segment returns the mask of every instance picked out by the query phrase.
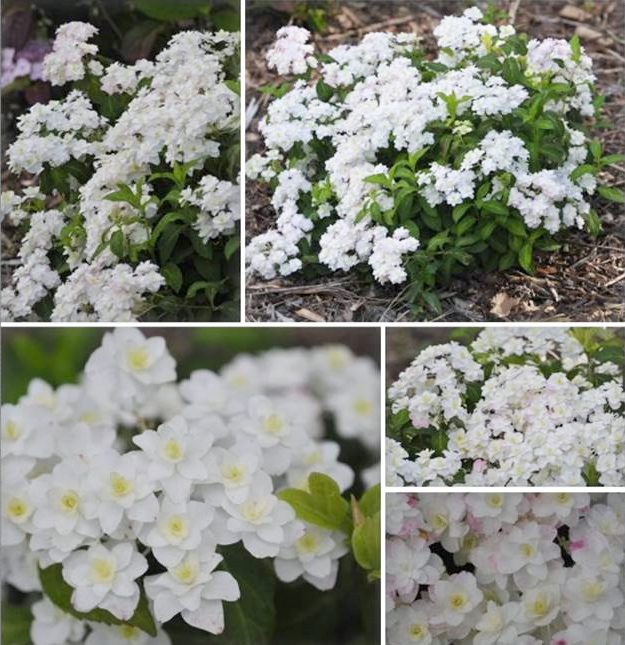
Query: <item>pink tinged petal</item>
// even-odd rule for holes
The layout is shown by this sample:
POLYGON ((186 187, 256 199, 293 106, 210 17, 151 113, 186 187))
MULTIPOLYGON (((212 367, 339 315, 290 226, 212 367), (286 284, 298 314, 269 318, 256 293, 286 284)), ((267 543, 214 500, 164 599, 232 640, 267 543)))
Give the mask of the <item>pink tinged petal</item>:
POLYGON ((221 601, 211 601, 207 600, 203 602, 198 610, 191 612, 186 610, 182 612, 182 617, 189 625, 216 635, 221 634, 224 629, 224 619, 223 606, 221 601))
POLYGON ((127 512, 129 519, 144 522, 151 522, 155 520, 158 515, 159 507, 157 499, 153 494, 149 494, 148 496, 134 504, 127 512))
POLYGON ((274 560, 274 567, 278 578, 284 582, 292 582, 303 574, 303 569, 300 562, 294 559, 288 560, 278 558, 274 560))
POLYGON ((240 588, 235 578, 230 573, 223 571, 215 571, 212 576, 211 580, 204 586, 202 593, 202 598, 206 600, 212 600, 237 601, 240 597, 240 588))

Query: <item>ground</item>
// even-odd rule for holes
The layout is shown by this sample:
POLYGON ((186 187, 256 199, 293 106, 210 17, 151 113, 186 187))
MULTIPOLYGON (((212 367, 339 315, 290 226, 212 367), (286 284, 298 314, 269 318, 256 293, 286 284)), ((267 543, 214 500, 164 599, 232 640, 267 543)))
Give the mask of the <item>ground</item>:
MULTIPOLYGON (((470 272, 441 292, 442 313, 426 312, 415 313, 401 298, 401 288, 375 287, 353 274, 337 273, 328 278, 307 282, 295 276, 266 282, 253 277, 248 279, 246 308, 248 321, 335 321, 339 322, 362 321, 380 322, 421 320, 440 321, 619 321, 624 319, 625 257, 625 216, 620 205, 597 199, 594 205, 603 222, 604 232, 596 241, 583 231, 567 234, 560 251, 539 257, 536 275, 530 276, 518 270, 489 274, 470 272)), ((625 105, 624 86, 625 71, 624 6, 622 2, 607 0, 586 1, 506 0, 496 4, 513 16, 516 27, 534 37, 571 37, 576 32, 593 60, 598 89, 605 95, 604 118, 613 127, 594 130, 593 136, 601 140, 606 153, 622 153, 624 148, 625 105)), ((423 36, 425 44, 431 51, 433 44, 432 30, 444 14, 456 14, 475 3, 450 0, 432 0, 428 2, 334 2, 325 33, 315 33, 314 40, 319 48, 327 50, 341 43, 356 41, 369 31, 410 31, 423 36)), ((268 96, 257 91, 260 86, 277 84, 275 75, 266 69, 264 55, 278 28, 292 19, 288 11, 296 2, 248 2, 246 75, 249 124, 246 139, 248 157, 263 149, 257 124, 267 108, 268 96)), ((246 230, 249 238, 271 227, 275 218, 267 188, 256 182, 247 182, 246 230)), ((602 178, 612 185, 622 187, 625 182, 625 165, 618 163, 610 166, 602 178)))

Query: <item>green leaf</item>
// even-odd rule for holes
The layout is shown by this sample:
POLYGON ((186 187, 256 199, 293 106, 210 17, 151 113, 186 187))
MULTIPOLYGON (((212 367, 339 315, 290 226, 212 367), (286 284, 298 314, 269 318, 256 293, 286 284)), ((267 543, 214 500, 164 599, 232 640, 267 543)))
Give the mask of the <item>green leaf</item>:
POLYGON ((364 181, 375 184, 381 185, 386 187, 390 187, 390 181, 386 174, 378 173, 380 174, 375 174, 365 177, 364 181))
POLYGON ((438 297, 435 293, 430 291, 423 292, 423 297, 426 303, 438 314, 442 314, 442 306, 440 301, 438 297))
POLYGON ((224 83, 226 86, 236 94, 240 96, 241 89, 240 82, 237 80, 225 80, 224 83))
POLYGON ((531 274, 534 273, 533 256, 533 247, 530 242, 526 242, 521 248, 518 254, 518 258, 520 266, 527 272, 531 274))
POLYGON ((506 215, 509 213, 509 209, 505 205, 498 201, 491 200, 482 202, 481 208, 486 211, 492 213, 499 215, 506 215))
POLYGON ((161 268, 160 272, 165 278, 167 285, 169 286, 177 293, 179 292, 182 286, 183 281, 183 277, 182 272, 176 264, 170 263, 161 268))
POLYGON ((472 216, 466 217, 459 222, 455 227, 455 231, 457 235, 461 236, 473 227, 477 221, 477 217, 470 215, 472 216))
POLYGON ((601 143, 597 140, 592 140, 589 144, 589 149, 595 161, 600 161, 602 154, 602 148, 601 143))
POLYGON ((621 154, 610 154, 612 155, 607 155, 601 158, 600 162, 602 166, 608 165, 620 162, 624 160, 625 156, 621 154))
POLYGON ((224 250, 224 254, 226 259, 230 259, 232 256, 238 249, 240 245, 240 238, 238 235, 230 238, 225 245, 224 250))
POLYGON ((503 221, 503 226, 508 230, 515 235, 522 237, 527 237, 527 231, 526 226, 520 219, 509 218, 503 221))
POLYGON ((176 225, 171 225, 164 228, 158 239, 158 247, 160 260, 162 264, 166 264, 171 256, 179 238, 182 232, 182 228, 176 225))
POLYGON ((2 617, 1 642, 5 645, 27 645, 31 642, 30 635, 30 627, 33 619, 29 607, 17 606, 2 602, 2 617))
POLYGON ((109 242, 109 246, 111 250, 117 257, 121 259, 125 257, 126 253, 126 240, 123 231, 120 229, 114 232, 111 236, 109 242))
POLYGON ((308 483, 311 492, 298 489, 288 488, 278 492, 277 496, 291 505, 300 519, 331 530, 341 530, 349 534, 351 530, 351 521, 349 515, 349 503, 340 496, 339 488, 331 477, 317 473, 313 473, 309 476, 308 483))
POLYGON ((379 484, 368 489, 362 496, 359 501, 359 507, 366 517, 370 517, 380 511, 381 501, 381 488, 379 484))
POLYGON ((589 174, 594 175, 596 172, 596 167, 590 164, 584 164, 579 166, 570 173, 570 179, 573 181, 577 179, 585 174, 589 174))
POLYGON ((625 203, 625 196, 622 190, 614 187, 606 186, 598 186, 598 191, 601 196, 611 201, 619 203, 625 203))
POLYGON ((380 577, 381 562, 381 536, 380 513, 379 510, 373 517, 365 517, 363 521, 354 528, 351 539, 352 550, 357 563, 364 569, 370 572, 370 579, 375 579, 380 577))
POLYGON ((130 621, 121 621, 109 612, 103 609, 95 609, 86 613, 76 611, 70 602, 73 589, 62 577, 62 564, 56 564, 44 569, 39 569, 39 575, 44 593, 52 603, 67 613, 82 620, 105 623, 111 625, 121 625, 126 624, 137 628, 154 637, 157 635, 157 629, 153 618, 150 612, 146 595, 142 587, 138 606, 130 621))
POLYGON ((321 101, 326 102, 330 100, 334 94, 334 88, 327 84, 322 80, 318 80, 316 87, 316 92, 318 97, 321 101))
POLYGON ((432 450, 433 448, 438 456, 442 455, 446 448, 448 444, 449 438, 447 434, 443 429, 434 433, 431 442, 432 450))
POLYGON ((224 559, 221 567, 232 574, 237 581, 241 592, 241 598, 235 602, 224 602, 225 630, 217 641, 230 645, 263 645, 269 643, 274 629, 275 617, 275 576, 269 561, 256 559, 247 552, 239 542, 233 546, 219 547, 224 559))
POLYGON ((192 19, 196 17, 207 13, 209 5, 203 0, 133 0, 132 7, 151 18, 167 22, 177 22, 192 19))
POLYGON ((453 208, 452 215, 453 223, 457 223, 468 210, 473 206, 473 202, 469 201, 457 205, 453 208))
POLYGON ((569 43, 572 51, 572 61, 579 62, 581 58, 581 48, 579 36, 576 33, 571 39, 569 43))
POLYGON ((590 234, 596 236, 600 234, 603 228, 600 218, 594 210, 590 210, 588 213, 583 215, 583 217, 590 234))

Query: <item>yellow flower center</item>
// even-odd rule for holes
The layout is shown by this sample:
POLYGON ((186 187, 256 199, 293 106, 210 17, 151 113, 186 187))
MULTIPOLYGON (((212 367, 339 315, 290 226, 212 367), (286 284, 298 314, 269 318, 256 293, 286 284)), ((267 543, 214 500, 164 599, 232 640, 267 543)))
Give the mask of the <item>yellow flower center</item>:
POLYGON ((259 521, 264 516, 267 504, 266 500, 262 499, 257 499, 245 503, 242 509, 242 514, 246 520, 253 523, 259 521))
POLYGON ((239 464, 230 464, 222 466, 222 474, 225 480, 233 484, 237 484, 242 480, 245 473, 245 469, 239 464))
POLYGON ((62 511, 68 514, 73 514, 77 510, 79 502, 79 498, 76 492, 72 490, 68 490, 61 496, 60 501, 60 507, 62 511))
POLYGON ((109 582, 114 578, 115 572, 115 566, 110 561, 100 558, 98 558, 92 561, 92 574, 93 580, 97 583, 109 582))
POLYGON ((145 370, 150 365, 150 355, 146 347, 141 346, 127 350, 127 360, 128 364, 132 370, 139 371, 145 370))
POLYGON ((171 438, 167 440, 163 447, 163 453, 166 459, 173 461, 179 461, 184 455, 184 450, 182 445, 175 439, 171 438))
POLYGON ((320 450, 316 450, 305 454, 303 459, 303 463, 307 465, 312 465, 320 463, 322 460, 322 453, 320 450))
POLYGON ((546 595, 541 593, 531 602, 530 607, 530 613, 536 616, 541 617, 547 614, 549 609, 549 603, 546 595))
POLYGON ((557 494, 557 499, 558 503, 562 504, 566 504, 570 502, 571 497, 569 493, 563 492, 561 492, 557 494))
POLYGON ((7 507, 7 514, 10 519, 17 523, 20 523, 26 520, 30 514, 30 508, 26 501, 21 498, 15 497, 9 500, 7 507))
POLYGON ((197 577, 199 570, 199 564, 195 559, 188 558, 174 568, 171 572, 174 577, 179 583, 187 585, 193 584, 197 577))
POLYGON ((22 428, 16 423, 12 419, 3 425, 3 436, 7 439, 14 441, 20 437, 22 433, 22 428))
POLYGON ((118 473, 113 473, 110 477, 110 485, 112 496, 116 499, 120 499, 128 495, 132 492, 134 487, 132 482, 118 473))
POLYGON ((432 523, 433 527, 437 530, 444 530, 448 525, 448 521, 445 515, 441 513, 437 513, 433 516, 432 523))
POLYGON ((603 585, 597 581, 583 583, 582 589, 582 595, 583 599, 587 602, 594 602, 603 595, 603 585))
POLYGON ((368 416, 372 412, 373 408, 371 402, 365 399, 358 399, 353 403, 354 412, 358 415, 363 417, 368 416))
POLYGON ((468 599, 465 593, 459 592, 454 592, 449 597, 449 606, 455 610, 459 610, 463 608, 467 603, 468 599))
POLYGON ((141 633, 139 629, 130 625, 122 625, 119 629, 120 634, 122 638, 128 641, 135 641, 140 639, 141 633))
POLYGON ((504 500, 503 495, 499 494, 493 494, 488 496, 488 505, 492 508, 501 508, 503 504, 504 500))
POLYGON ((275 435, 279 434, 284 428, 284 423, 282 419, 279 415, 273 413, 266 417, 263 423, 263 428, 268 434, 275 435))
POLYGON ((309 533, 305 533, 296 543, 296 549, 299 554, 312 554, 316 553, 319 549, 319 544, 318 540, 316 536, 309 533))
POLYGON ((427 636, 428 632, 426 627, 420 624, 411 624, 409 630, 409 634, 412 640, 420 640, 427 636))
POLYGON ((523 556, 528 559, 532 557, 535 553, 535 547, 531 544, 526 543, 521 545, 520 546, 520 551, 523 556))
POLYGON ((188 526, 186 519, 182 516, 174 515, 168 519, 165 525, 165 532, 169 537, 177 539, 183 539, 187 537, 189 533, 188 526))

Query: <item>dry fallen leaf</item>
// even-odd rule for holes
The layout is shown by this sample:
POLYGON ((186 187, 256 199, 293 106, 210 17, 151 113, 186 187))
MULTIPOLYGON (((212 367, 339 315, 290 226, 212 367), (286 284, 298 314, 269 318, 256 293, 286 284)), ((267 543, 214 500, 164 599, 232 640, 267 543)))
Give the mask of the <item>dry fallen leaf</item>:
POLYGON ((516 298, 511 297, 504 292, 498 292, 491 300, 491 313, 500 318, 507 318, 513 309, 519 304, 520 300, 516 298))
POLYGON ((603 33, 601 32, 586 26, 587 25, 578 25, 575 30, 575 33, 582 39, 591 41, 596 40, 602 37, 603 33))
POLYGON ((558 14, 563 18, 569 19, 581 22, 585 22, 592 19, 592 15, 580 7, 575 6, 571 5, 566 5, 558 14))
POLYGON ((316 313, 306 308, 300 308, 295 313, 299 316, 310 321, 315 322, 326 322, 325 318, 319 314, 316 313))

